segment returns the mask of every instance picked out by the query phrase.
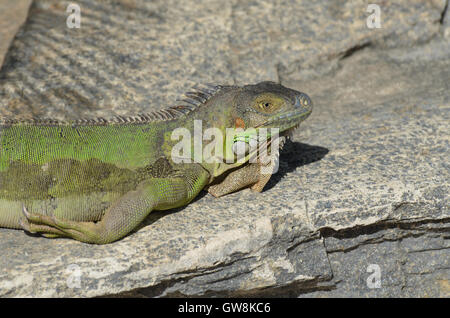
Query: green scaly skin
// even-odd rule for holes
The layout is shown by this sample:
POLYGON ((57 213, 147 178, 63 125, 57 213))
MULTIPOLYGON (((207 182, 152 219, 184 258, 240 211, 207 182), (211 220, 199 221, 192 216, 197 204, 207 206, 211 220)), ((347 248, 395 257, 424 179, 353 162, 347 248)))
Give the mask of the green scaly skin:
MULTIPOLYGON (((248 142, 255 136, 247 128, 279 128, 282 135, 291 131, 312 112, 312 103, 307 95, 271 82, 262 83, 240 87, 234 86, 209 86, 187 93, 184 104, 170 108, 165 112, 159 112, 127 118, 117 117, 111 120, 102 119, 67 122, 60 122, 52 120, 27 121, 0 119, 0 227, 20 229, 50 237, 69 237, 83 242, 101 244, 113 242, 125 236, 133 230, 154 210, 165 210, 187 205, 203 189, 207 188, 212 195, 220 196, 248 187, 260 192, 271 176, 262 173, 263 163, 248 163, 251 153, 246 154, 244 162, 236 162, 236 153, 226 151, 221 161, 212 162, 206 153, 201 162, 179 163, 172 156, 172 147, 181 140, 171 140, 172 132, 177 128, 184 127, 194 136, 194 120, 201 120, 203 130, 212 127, 218 128, 225 137, 227 128, 243 128, 247 130, 229 141, 224 137, 222 149, 232 149, 225 143, 248 142), (229 158, 233 163, 225 163, 229 158)), ((193 145, 189 143, 193 155, 193 145)))

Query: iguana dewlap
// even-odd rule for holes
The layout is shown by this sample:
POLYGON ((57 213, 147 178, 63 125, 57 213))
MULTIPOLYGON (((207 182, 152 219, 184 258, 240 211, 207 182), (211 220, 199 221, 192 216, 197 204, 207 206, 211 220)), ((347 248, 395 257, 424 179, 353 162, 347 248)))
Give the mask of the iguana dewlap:
MULTIPOLYGON (((273 169, 270 164, 261 160, 260 152, 255 150, 254 144, 267 145, 280 141, 310 115, 313 104, 307 95, 272 82, 263 82, 255 85, 237 86, 204 86, 187 93, 182 104, 164 110, 132 117, 116 117, 110 120, 99 119, 64 122, 53 120, 24 120, 0 119, 0 227, 12 228, 41 233, 48 237, 69 237, 84 242, 101 244, 113 242, 125 236, 139 225, 151 211, 172 209, 188 204, 205 187, 213 196, 221 196, 248 187, 260 192, 269 179, 273 169), (221 133, 224 138, 211 138, 202 145, 212 144, 218 152, 200 150, 200 161, 198 154, 198 143, 182 139, 173 132, 187 132, 192 138, 205 133, 211 127, 215 133, 221 133), (274 135, 259 135, 264 129, 271 131, 278 129, 281 137, 277 139, 274 135), (230 131, 235 133, 234 138, 225 138, 230 131), (244 149, 238 161, 237 148, 244 149)), ((269 153, 276 156, 278 149, 271 149, 269 153)))

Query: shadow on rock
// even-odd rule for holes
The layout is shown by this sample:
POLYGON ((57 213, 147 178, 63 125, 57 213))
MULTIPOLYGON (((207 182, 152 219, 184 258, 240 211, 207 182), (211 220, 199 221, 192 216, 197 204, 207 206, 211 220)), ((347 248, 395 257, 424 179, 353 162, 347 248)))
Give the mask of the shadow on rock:
POLYGON ((287 141, 285 145, 280 154, 280 160, 279 171, 271 177, 270 181, 268 182, 263 191, 267 191, 277 184, 285 175, 293 171, 297 168, 320 160, 328 154, 329 150, 325 147, 309 145, 304 143, 289 141, 287 141))

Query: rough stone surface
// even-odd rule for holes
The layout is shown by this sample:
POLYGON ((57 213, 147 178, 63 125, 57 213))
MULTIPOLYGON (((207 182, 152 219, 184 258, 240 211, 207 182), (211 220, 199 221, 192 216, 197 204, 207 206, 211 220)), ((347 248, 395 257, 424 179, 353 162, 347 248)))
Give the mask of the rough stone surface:
POLYGON ((20 26, 21 26, 26 19, 28 10, 32 0, 2 0, 0 3, 0 68, 3 63, 3 60, 11 42, 20 26))
POLYGON ((448 9, 449 1, 450 0, 443 0, 445 3, 444 10, 441 16, 440 22, 442 25, 444 37, 449 38, 450 38, 450 10, 448 9))
POLYGON ((142 228, 120 241, 106 246, 93 246, 70 240, 33 237, 19 231, 0 229, 0 296, 96 296, 107 295, 134 296, 205 296, 398 297, 450 297, 450 217, 449 200, 450 42, 446 36, 448 22, 448 1, 381 1, 382 29, 367 29, 366 1, 188 1, 182 6, 179 2, 126 0, 95 3, 80 1, 82 20, 80 29, 68 29, 65 24, 67 2, 35 1, 27 22, 12 45, 0 75, 0 115, 53 116, 65 118, 127 114, 170 105, 180 93, 194 82, 244 83, 270 79, 308 93, 315 103, 314 112, 283 150, 279 173, 274 176, 261 195, 246 190, 218 199, 204 194, 187 207, 176 211, 152 213, 142 228), (381 288, 369 288, 370 270, 374 264, 380 269, 381 288))

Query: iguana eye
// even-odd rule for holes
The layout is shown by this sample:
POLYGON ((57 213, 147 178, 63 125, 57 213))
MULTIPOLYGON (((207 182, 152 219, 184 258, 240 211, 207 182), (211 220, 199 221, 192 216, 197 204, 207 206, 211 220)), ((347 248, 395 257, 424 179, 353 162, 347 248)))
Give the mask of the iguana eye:
POLYGON ((285 103, 285 99, 283 97, 279 96, 274 93, 263 93, 258 96, 256 96, 253 102, 253 105, 254 109, 261 113, 266 114, 270 114, 277 110, 278 109, 285 103))
POLYGON ((263 109, 269 109, 271 107, 271 103, 269 102, 262 102, 261 104, 260 102, 260 107, 263 109))

